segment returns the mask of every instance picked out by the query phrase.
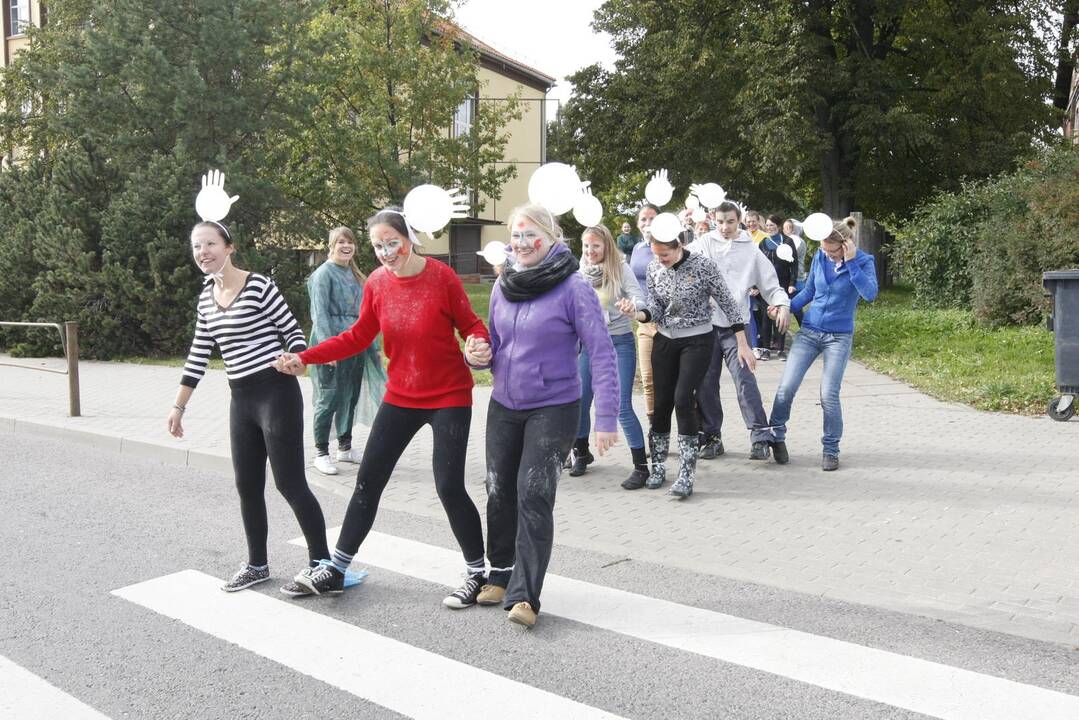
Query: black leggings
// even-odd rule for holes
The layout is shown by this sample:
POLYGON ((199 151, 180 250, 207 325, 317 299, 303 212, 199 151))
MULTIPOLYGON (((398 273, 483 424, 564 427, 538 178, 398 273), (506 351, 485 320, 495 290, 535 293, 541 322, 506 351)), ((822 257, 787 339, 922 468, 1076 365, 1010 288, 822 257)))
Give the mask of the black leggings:
POLYGON ((659 433, 670 433, 672 410, 677 417, 678 432, 682 435, 696 435, 700 428, 695 406, 697 390, 701 385, 710 364, 715 338, 714 330, 697 335, 672 339, 658 332, 655 336, 652 351, 653 380, 655 396, 652 429, 659 433))
POLYGON ((471 407, 456 407, 429 409, 402 408, 384 401, 379 408, 367 439, 358 472, 354 492, 350 500, 336 548, 348 555, 354 555, 372 528, 381 496, 400 457, 421 427, 430 423, 433 433, 433 472, 437 493, 447 514, 451 527, 467 562, 483 561, 484 553, 482 529, 478 510, 465 489, 464 471, 471 416, 471 407))
POLYGON ((236 486, 240 497, 241 514, 249 551, 248 564, 266 566, 268 525, 265 498, 266 462, 269 457, 276 487, 291 507, 305 537, 311 560, 329 559, 325 522, 319 503, 307 485, 303 443, 303 400, 297 378, 268 369, 231 383, 230 440, 236 486))
POLYGON ((504 600, 505 610, 520 602, 529 602, 536 612, 540 609, 540 594, 552 551, 554 530, 553 509, 559 476, 576 434, 580 413, 580 401, 526 410, 515 410, 505 407, 492 398, 488 408, 486 442, 487 478, 488 558, 492 567, 489 583, 507 588, 504 600))

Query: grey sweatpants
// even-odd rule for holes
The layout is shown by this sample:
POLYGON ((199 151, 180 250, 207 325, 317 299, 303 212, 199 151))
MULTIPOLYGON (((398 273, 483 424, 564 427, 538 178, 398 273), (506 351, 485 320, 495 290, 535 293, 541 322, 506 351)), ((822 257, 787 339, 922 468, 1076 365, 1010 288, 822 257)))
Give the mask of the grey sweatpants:
POLYGON ((768 442, 773 438, 755 376, 748 368, 743 368, 739 362, 736 335, 732 329, 716 327, 713 355, 707 372, 698 392, 697 398, 702 420, 702 430, 706 433, 720 435, 723 421, 723 412, 719 395, 721 374, 724 363, 729 370, 736 388, 737 399, 747 429, 751 430, 751 442, 768 442))

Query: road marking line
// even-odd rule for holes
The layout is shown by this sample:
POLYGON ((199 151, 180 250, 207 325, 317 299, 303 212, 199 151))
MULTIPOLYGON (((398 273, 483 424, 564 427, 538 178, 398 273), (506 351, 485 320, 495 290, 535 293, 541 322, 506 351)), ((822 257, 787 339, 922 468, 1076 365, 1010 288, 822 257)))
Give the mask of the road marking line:
POLYGON ((68 720, 109 720, 109 718, 3 656, 0 656, 0 718, 9 718, 21 720, 54 720, 59 717, 68 720))
POLYGON ((475 707, 478 698, 488 707, 513 708, 514 717, 542 719, 556 718, 609 719, 618 717, 607 712, 383 636, 327 616, 255 592, 223 593, 220 589, 221 580, 194 570, 187 570, 115 590, 113 594, 236 645, 398 713, 422 720, 441 720, 463 708, 475 707))
MULTIPOLYGON (((1079 718, 1079 697, 1005 679, 852 643, 550 574, 544 583, 543 612, 648 641, 804 682, 809 684, 947 720, 1043 720, 1079 718)), ((453 587, 459 584, 464 564, 459 552, 377 532, 370 532, 353 563, 366 563, 416 578, 453 587)), ((335 543, 339 528, 327 531, 331 548, 335 543)), ((289 543, 305 547, 303 537, 289 543)))

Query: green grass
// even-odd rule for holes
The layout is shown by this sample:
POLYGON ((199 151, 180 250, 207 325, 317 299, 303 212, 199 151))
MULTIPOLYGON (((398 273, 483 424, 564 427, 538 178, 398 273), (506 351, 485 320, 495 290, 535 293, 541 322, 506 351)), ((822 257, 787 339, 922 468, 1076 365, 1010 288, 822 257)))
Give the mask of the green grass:
POLYGON ((939 399, 964 403, 983 410, 1030 414, 1043 414, 1049 401, 1055 394, 1054 343, 1053 334, 1043 326, 990 329, 977 325, 970 310, 914 308, 912 293, 904 287, 883 291, 875 302, 859 305, 854 342, 854 358, 868 367, 903 381, 939 399))

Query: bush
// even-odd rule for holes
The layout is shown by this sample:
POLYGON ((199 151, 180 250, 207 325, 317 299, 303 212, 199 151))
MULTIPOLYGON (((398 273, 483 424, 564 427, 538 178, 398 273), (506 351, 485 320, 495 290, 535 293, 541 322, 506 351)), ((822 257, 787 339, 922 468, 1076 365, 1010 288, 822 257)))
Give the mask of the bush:
POLYGON ((1040 282, 1043 271, 1079 267, 1079 149, 1070 144, 1050 148, 1016 172, 978 183, 967 183, 959 193, 942 193, 916 210, 910 220, 897 230, 895 256, 903 281, 912 286, 916 303, 922 306, 969 308, 980 322, 989 326, 1035 324, 1043 319, 1048 305, 1040 282))

